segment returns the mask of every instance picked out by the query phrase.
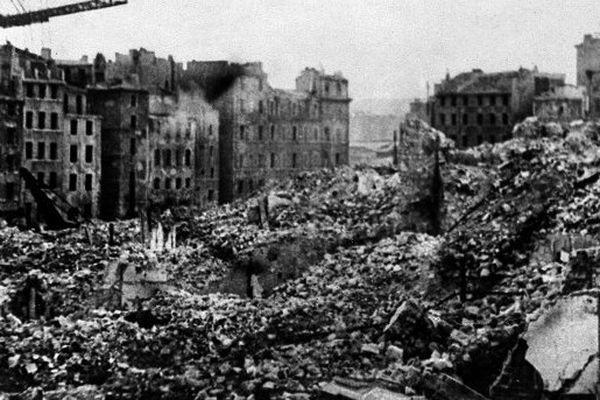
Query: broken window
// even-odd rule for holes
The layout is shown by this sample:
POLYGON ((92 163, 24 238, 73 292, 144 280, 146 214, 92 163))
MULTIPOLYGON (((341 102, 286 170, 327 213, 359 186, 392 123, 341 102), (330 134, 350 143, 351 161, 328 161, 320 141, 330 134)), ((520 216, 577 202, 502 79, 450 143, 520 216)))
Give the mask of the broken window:
POLYGON ((55 171, 51 171, 49 175, 49 181, 48 185, 50 189, 55 189, 57 186, 57 174, 55 171))
POLYGON ((92 186, 93 178, 92 174, 86 174, 85 176, 85 180, 84 184, 86 192, 87 191, 92 191, 92 186))
POLYGON ((45 184, 45 173, 43 172, 38 172, 37 175, 37 181, 39 185, 44 186, 45 184))
POLYGON ((93 121, 89 120, 87 120, 86 123, 86 135, 93 135, 93 130, 94 132, 93 125, 93 121))
POLYGON ((153 188, 155 189, 159 189, 160 187, 160 179, 158 178, 154 178, 153 183, 153 188))
POLYGON ((91 145, 86 145, 85 150, 85 162, 88 163, 92 163, 93 159, 93 146, 91 145))
POLYGON ((70 162, 74 163, 78 161, 78 146, 76 145, 71 145, 70 148, 70 162))
POLYGON ((27 83, 26 86, 26 97, 31 98, 35 97, 34 96, 34 85, 31 83, 27 83))
POLYGON ((44 112, 39 112, 38 115, 38 129, 45 129, 46 113, 44 112))
POLYGON ((133 130, 137 129, 137 117, 136 115, 132 115, 130 118, 130 126, 133 130))
POLYGON ((58 126, 58 114, 54 112, 50 114, 50 129, 56 130, 59 129, 58 126))
POLYGON ((187 166, 191 166, 191 150, 187 149, 185 151, 185 165, 187 166))
POLYGON ((70 121, 70 131, 71 135, 77 135, 78 125, 78 121, 75 119, 74 119, 70 121))
POLYGON ((26 159, 32 159, 33 157, 33 143, 29 141, 25 143, 25 155, 26 159))
POLYGON ((51 144, 50 142, 50 158, 51 160, 55 160, 58 158, 57 153, 57 144, 56 142, 52 142, 51 144))
POLYGON ((76 191, 77 189, 77 175, 75 174, 70 174, 69 177, 69 191, 76 191))
POLYGON ((41 160, 45 159, 45 142, 38 142, 37 157, 37 159, 41 160))
POLYGON ((83 99, 81 95, 77 95, 76 98, 76 113, 79 114, 83 114, 83 99))
POLYGON ((27 111, 25 117, 25 125, 27 129, 32 129, 33 127, 33 112, 31 111, 27 111))

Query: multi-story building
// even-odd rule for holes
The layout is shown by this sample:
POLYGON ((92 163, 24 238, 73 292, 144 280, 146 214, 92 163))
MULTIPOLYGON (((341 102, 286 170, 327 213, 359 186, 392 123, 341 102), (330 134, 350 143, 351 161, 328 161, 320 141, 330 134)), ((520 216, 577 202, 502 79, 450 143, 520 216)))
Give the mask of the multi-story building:
POLYGON ((583 42, 575 46, 577 55, 576 58, 576 86, 585 87, 588 98, 589 110, 589 117, 596 118, 600 117, 600 35, 596 34, 585 34, 583 42))
POLYGON ((458 147, 466 147, 480 144, 486 141, 492 143, 510 138, 513 124, 533 114, 533 98, 556 87, 564 85, 565 74, 539 73, 537 69, 531 70, 520 68, 520 70, 495 73, 486 73, 478 69, 466 73, 462 73, 451 79, 449 75, 440 83, 434 86, 434 97, 430 109, 430 121, 432 126, 442 131, 455 141, 458 147))
POLYGON ((12 159, 9 173, 12 179, 8 180, 18 188, 18 200, 14 200, 14 193, 11 188, 8 193, 13 195, 13 204, 18 203, 28 220, 40 219, 41 215, 32 195, 16 176, 15 167, 20 166, 26 168, 36 179, 39 186, 49 191, 53 197, 65 201, 71 211, 76 210, 88 218, 97 214, 100 172, 99 154, 100 140, 100 120, 87 112, 85 94, 65 81, 63 72, 52 60, 6 44, 0 48, 0 60, 3 70, 3 74, 12 92, 9 96, 11 100, 7 102, 9 112, 13 117, 19 115, 20 105, 22 105, 22 121, 18 124, 14 118, 9 118, 3 125, 11 127, 11 132, 19 137, 14 141, 21 147, 18 153, 13 145, 12 154, 20 160, 12 159), (66 121, 81 120, 84 125, 89 121, 96 128, 82 139, 80 131, 73 135, 72 125, 66 121), (92 158, 86 158, 84 152, 91 148, 92 158))
POLYGON ((21 205, 20 203, 21 181, 19 174, 19 168, 21 167, 23 143, 23 100, 17 99, 14 92, 15 86, 15 80, 3 77, 0 81, 0 121, 0 215, 7 217, 15 217, 21 205))
POLYGON ((188 63, 183 75, 183 84, 202 87, 207 98, 219 112, 219 200, 225 203, 247 195, 262 186, 267 179, 277 179, 306 169, 348 164, 349 109, 348 81, 339 74, 328 75, 313 69, 305 69, 296 80, 296 90, 273 89, 269 84, 261 63, 232 64, 225 61, 203 62, 193 61, 188 63))

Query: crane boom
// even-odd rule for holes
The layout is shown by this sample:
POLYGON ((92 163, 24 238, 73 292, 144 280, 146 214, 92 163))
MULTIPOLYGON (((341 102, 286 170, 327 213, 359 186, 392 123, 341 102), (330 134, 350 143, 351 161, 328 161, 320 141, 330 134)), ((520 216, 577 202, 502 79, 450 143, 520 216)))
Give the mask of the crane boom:
POLYGON ((30 25, 30 24, 48 22, 50 18, 65 15, 116 6, 127 4, 128 0, 90 0, 66 5, 27 12, 11 15, 0 15, 0 28, 6 28, 30 25))

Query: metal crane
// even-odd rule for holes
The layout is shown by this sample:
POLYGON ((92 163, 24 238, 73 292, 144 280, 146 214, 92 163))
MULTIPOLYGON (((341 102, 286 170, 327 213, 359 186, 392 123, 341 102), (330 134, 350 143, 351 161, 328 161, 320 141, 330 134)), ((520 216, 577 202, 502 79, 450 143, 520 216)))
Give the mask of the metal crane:
POLYGON ((61 6, 53 7, 32 11, 25 11, 17 14, 9 15, 4 15, 0 14, 0 28, 6 28, 30 25, 30 24, 48 22, 50 18, 65 15, 94 10, 127 4, 129 0, 90 0, 61 6))

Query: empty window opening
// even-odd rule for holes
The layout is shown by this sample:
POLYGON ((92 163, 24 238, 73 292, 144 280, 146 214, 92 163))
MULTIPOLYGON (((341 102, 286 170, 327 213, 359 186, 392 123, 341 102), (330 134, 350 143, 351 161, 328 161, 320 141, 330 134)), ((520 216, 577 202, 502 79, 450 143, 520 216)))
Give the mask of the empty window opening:
POLYGON ((156 189, 160 189, 160 179, 158 178, 154 178, 153 183, 153 188, 156 189))
POLYGON ((191 166, 191 150, 187 149, 185 151, 185 165, 187 166, 191 166))
POLYGON ((159 149, 155 149, 154 152, 154 165, 156 166, 160 166, 161 158, 161 154, 159 149))
POLYGON ((37 157, 37 159, 41 160, 45 159, 45 142, 38 142, 37 157))
POLYGON ((51 144, 50 142, 50 158, 51 160, 55 160, 58 158, 57 149, 57 144, 56 142, 52 142, 51 144))
POLYGON ((136 107, 137 105, 137 97, 136 95, 132 95, 130 99, 130 103, 131 107, 136 107))
POLYGON ((57 99, 58 97, 58 86, 56 85, 51 85, 50 87, 50 91, 51 99, 57 99))
POLYGON ((70 174, 69 177, 69 191, 76 191, 77 189, 77 175, 75 174, 70 174))
POLYGON ((85 180, 84 184, 86 192, 87 191, 92 191, 93 183, 93 178, 92 174, 86 174, 85 176, 85 180))
POLYGON ((49 180, 48 185, 50 189, 55 189, 57 186, 57 174, 55 171, 51 171, 49 175, 49 180))
POLYGON ((70 131, 71 135, 77 135, 78 125, 78 121, 75 119, 74 119, 70 121, 70 131))
POLYGON ((33 127, 33 112, 31 111, 27 111, 25 117, 25 125, 27 129, 32 129, 33 127))
POLYGON ((44 186, 45 186, 45 173, 43 172, 38 172, 37 175, 37 181, 39 185, 44 186))
POLYGON ((83 99, 81 95, 77 95, 76 98, 76 113, 79 114, 83 114, 83 99))
POLYGON ((93 130, 94 132, 93 125, 93 121, 89 120, 87 120, 86 123, 86 135, 93 135, 93 130))
POLYGON ((78 146, 76 145, 71 145, 70 148, 70 162, 74 163, 78 161, 78 146))
POLYGON ((68 94, 64 94, 63 97, 63 112, 65 113, 69 113, 69 98, 68 94))
POLYGON ((46 123, 45 125, 46 119, 46 113, 44 112, 39 112, 38 115, 38 129, 45 129, 46 123))
POLYGON ((176 189, 181 189, 182 185, 182 179, 179 177, 177 177, 175 182, 176 184, 176 189))
POLYGON ((25 143, 25 155, 26 159, 32 159, 33 157, 33 143, 28 141, 28 142, 25 143))
POLYGON ((44 84, 40 84, 39 87, 39 98, 43 98, 42 99, 46 97, 46 85, 44 84))
POLYGON ((93 146, 91 145, 86 145, 85 150, 85 162, 88 163, 92 163, 93 159, 93 146))
POLYGON ((58 124, 58 114, 54 112, 50 114, 50 129, 55 130, 59 129, 58 124))
POLYGON ((131 129, 137 129, 137 116, 133 115, 130 118, 130 125, 131 129))

